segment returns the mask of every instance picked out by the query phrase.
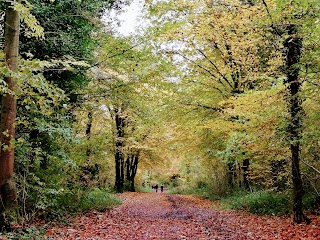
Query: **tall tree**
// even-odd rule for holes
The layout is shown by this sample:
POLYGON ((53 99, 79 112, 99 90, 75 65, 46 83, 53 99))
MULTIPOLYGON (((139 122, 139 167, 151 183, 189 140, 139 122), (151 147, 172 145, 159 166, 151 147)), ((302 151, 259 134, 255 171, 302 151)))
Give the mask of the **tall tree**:
MULTIPOLYGON (((185 75, 181 74, 181 86, 185 91, 185 96, 179 101, 183 103, 182 108, 193 113, 203 127, 216 119, 220 119, 223 113, 223 119, 232 123, 246 123, 246 119, 236 115, 230 116, 229 106, 222 104, 228 98, 239 95, 256 87, 259 63, 258 54, 262 28, 256 28, 254 20, 264 15, 260 7, 250 1, 178 1, 169 1, 169 4, 164 6, 163 1, 158 1, 159 13, 172 10, 173 14, 167 14, 165 19, 172 17, 172 23, 168 21, 162 29, 160 41, 177 42, 172 49, 169 53, 176 53, 185 60, 183 68, 187 66, 188 70, 185 75), (183 46, 179 50, 179 45, 183 46)), ((230 187, 234 185, 231 179, 235 179, 235 173, 239 172, 237 178, 243 178, 247 185, 247 175, 249 159, 247 158, 244 163, 240 164, 234 159, 226 164, 227 177, 230 187), (238 171, 240 165, 245 166, 242 172, 238 171)), ((220 150, 217 144, 210 144, 212 148, 209 152, 209 157, 215 157, 212 153, 216 150, 220 150)), ((209 147, 209 143, 201 145, 205 151, 209 147)), ((228 133, 227 129, 224 136, 232 138, 228 133)), ((206 132, 202 138, 208 137, 206 132)), ((159 32, 158 25, 155 32, 159 32)), ((241 126, 240 132, 245 129, 241 126)))
POLYGON ((115 137, 115 170, 116 174, 115 185, 115 189, 117 193, 122 193, 124 189, 124 162, 125 164, 124 155, 124 141, 125 133, 126 121, 125 116, 121 107, 114 107, 114 116, 116 136, 115 137))
MULTIPOLYGON (((1 105, 1 129, 0 141, 1 145, 0 154, 0 200, 1 202, 0 207, 1 221, 3 224, 5 220, 4 211, 12 209, 16 204, 16 195, 17 197, 14 175, 14 151, 15 129, 15 120, 17 112, 16 99, 16 80, 13 74, 17 71, 18 65, 19 45, 20 23, 20 15, 14 8, 14 2, 8 2, 5 17, 5 42, 4 47, 5 59, 4 59, 6 67, 12 72, 7 76, 4 79, 7 84, 10 92, 2 96, 1 105)), ((18 0, 17 3, 21 3, 21 0, 18 0)))
POLYGON ((301 83, 299 80, 300 67, 299 66, 302 48, 302 39, 298 35, 297 25, 291 24, 286 27, 287 29, 288 36, 285 40, 284 45, 286 49, 286 81, 288 84, 288 111, 290 115, 288 131, 290 143, 292 171, 293 193, 293 204, 294 222, 298 223, 305 222, 310 223, 310 219, 305 216, 302 210, 303 189, 303 185, 301 177, 300 164, 300 155, 301 125, 301 117, 303 109, 302 110, 301 100, 299 95, 301 87, 301 83))
MULTIPOLYGON (((310 42, 310 38, 302 33, 310 27, 310 23, 319 16, 315 12, 319 7, 318 3, 313 2, 285 1, 268 1, 262 0, 272 24, 273 35, 277 37, 280 41, 279 46, 274 50, 279 52, 285 56, 283 63, 284 67, 281 68, 280 74, 285 76, 284 82, 287 86, 287 92, 286 99, 288 116, 287 123, 288 126, 286 134, 288 138, 291 157, 291 170, 293 194, 293 218, 294 222, 299 223, 304 222, 309 223, 310 219, 305 216, 302 210, 302 201, 304 192, 300 166, 301 156, 301 140, 303 133, 303 126, 302 117, 304 114, 301 95, 302 85, 302 76, 303 65, 309 65, 313 61, 307 60, 310 63, 306 63, 304 58, 313 51, 314 46, 310 46, 306 47, 306 42, 310 42), (280 46, 282 42, 283 47, 280 46)), ((308 67, 306 67, 306 74, 308 74, 308 67)))

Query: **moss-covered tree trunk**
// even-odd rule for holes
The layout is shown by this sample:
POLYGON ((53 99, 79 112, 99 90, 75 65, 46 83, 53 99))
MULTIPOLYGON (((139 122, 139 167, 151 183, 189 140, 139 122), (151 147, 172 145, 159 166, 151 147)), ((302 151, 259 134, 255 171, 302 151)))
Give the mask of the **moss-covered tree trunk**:
POLYGON ((294 201, 293 204, 293 221, 297 223, 305 222, 309 223, 310 219, 305 216, 302 210, 303 187, 300 169, 300 149, 301 127, 301 117, 302 111, 301 100, 299 95, 301 84, 299 81, 299 73, 300 69, 299 64, 301 52, 302 44, 302 39, 297 36, 297 26, 292 24, 287 27, 289 37, 285 40, 284 45, 286 48, 286 70, 288 89, 288 109, 290 116, 289 123, 289 127, 288 131, 290 139, 290 145, 292 165, 293 196, 294 201))
MULTIPOLYGON (((1 143, 0 158, 0 209, 2 228, 7 222, 9 213, 15 208, 17 195, 14 177, 14 146, 15 132, 16 104, 15 89, 16 91, 16 82, 13 76, 5 76, 4 79, 10 91, 11 92, 3 95, 1 101, 1 129, 0 133, 1 135, 0 139, 1 143)), ((20 20, 19 13, 13 9, 13 2, 8 2, 5 17, 5 42, 4 46, 5 60, 4 58, 5 64, 10 71, 15 72, 18 67, 19 41, 19 34, 20 20)))

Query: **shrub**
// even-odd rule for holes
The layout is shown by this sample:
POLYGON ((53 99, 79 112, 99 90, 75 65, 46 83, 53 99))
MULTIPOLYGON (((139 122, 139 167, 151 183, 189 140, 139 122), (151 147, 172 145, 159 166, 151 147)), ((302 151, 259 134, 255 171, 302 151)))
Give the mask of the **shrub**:
POLYGON ((10 239, 15 240, 20 239, 18 240, 31 239, 45 239, 45 232, 44 228, 39 228, 35 226, 29 226, 31 227, 20 229, 15 230, 17 231, 11 232, 0 232, 0 239, 10 239))
POLYGON ((115 205, 119 204, 121 203, 120 199, 116 197, 105 191, 104 191, 97 188, 85 193, 80 200, 79 205, 79 209, 84 210, 86 210, 95 209, 100 211, 108 209, 115 205))
POLYGON ((30 191, 28 197, 29 202, 25 205, 32 206, 32 210, 29 209, 28 215, 24 216, 24 220, 29 221, 33 219, 27 219, 27 216, 32 214, 35 217, 39 217, 44 220, 49 221, 55 221, 64 222, 71 215, 83 212, 88 210, 95 209, 100 211, 111 208, 113 206, 121 203, 120 199, 113 195, 107 190, 102 190, 98 188, 89 189, 75 188, 71 190, 69 189, 62 189, 62 188, 58 190, 45 188, 41 188, 36 191, 30 191))
POLYGON ((237 210, 242 210, 257 214, 278 215, 282 215, 287 214, 291 211, 291 207, 290 200, 283 194, 273 192, 269 191, 259 191, 257 192, 248 193, 246 192, 240 192, 235 194, 230 197, 223 199, 222 201, 225 205, 237 210))

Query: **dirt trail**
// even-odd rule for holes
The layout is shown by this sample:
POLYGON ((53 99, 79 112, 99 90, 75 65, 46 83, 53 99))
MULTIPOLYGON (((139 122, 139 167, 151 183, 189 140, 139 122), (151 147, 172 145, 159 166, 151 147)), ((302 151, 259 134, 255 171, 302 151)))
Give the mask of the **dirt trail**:
POLYGON ((125 200, 123 204, 108 211, 104 212, 91 212, 85 215, 75 218, 69 226, 50 229, 47 234, 49 239, 95 239, 126 240, 140 239, 144 240, 155 239, 171 240, 190 239, 204 240, 211 239, 237 240, 246 239, 320 239, 320 229, 319 220, 315 218, 311 225, 293 225, 290 218, 268 217, 260 217, 232 211, 213 210, 211 201, 201 200, 193 196, 175 195, 170 195, 162 193, 127 193, 119 195, 125 200))

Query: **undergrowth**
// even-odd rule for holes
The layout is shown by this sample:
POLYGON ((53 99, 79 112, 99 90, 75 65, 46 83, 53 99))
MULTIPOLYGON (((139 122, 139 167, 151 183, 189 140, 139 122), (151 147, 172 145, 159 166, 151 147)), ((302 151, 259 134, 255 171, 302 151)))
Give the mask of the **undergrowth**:
POLYGON ((213 201, 219 200, 221 203, 223 208, 227 209, 231 209, 245 211, 261 215, 285 215, 290 213, 292 208, 290 199, 287 195, 271 191, 263 190, 253 192, 243 191, 239 190, 228 194, 227 192, 216 194, 206 185, 202 185, 195 187, 183 187, 181 186, 171 189, 169 193, 176 194, 190 194, 199 196, 199 197, 213 201))
MULTIPOLYGON (((278 216, 291 214, 292 210, 292 200, 289 193, 281 193, 269 190, 260 190, 252 192, 241 190, 235 191, 231 194, 226 192, 223 193, 219 192, 218 194, 213 191, 206 185, 202 185, 197 187, 186 187, 180 186, 170 189, 167 193, 174 194, 187 194, 196 195, 202 198, 211 200, 212 201, 219 201, 219 207, 221 202, 222 208, 227 209, 231 209, 249 212, 254 214, 263 215, 276 215, 278 216)), ((303 207, 304 211, 311 212, 314 207, 315 195, 310 193, 305 193, 303 200, 303 207)))
POLYGON ((247 211, 255 214, 268 215, 285 215, 290 213, 292 208, 290 199, 286 195, 270 191, 259 191, 255 192, 239 192, 235 193, 228 197, 221 199, 221 201, 226 208, 231 208, 231 209, 247 211))
POLYGON ((93 210, 103 211, 121 203, 120 199, 106 190, 97 188, 91 189, 79 189, 59 191, 52 191, 37 198, 38 202, 34 203, 37 208, 33 219, 29 219, 32 224, 26 221, 22 224, 19 224, 9 232, 0 233, 0 239, 43 239, 46 231, 41 227, 37 227, 37 221, 54 222, 61 224, 67 223, 69 217, 86 211, 93 210))
POLYGON ((0 233, 0 239, 10 239, 14 240, 35 239, 44 239, 45 233, 45 229, 34 226, 29 226, 31 227, 16 229, 15 231, 11 232, 6 232, 0 233))
POLYGON ((187 187, 177 186, 179 187, 172 188, 168 190, 168 193, 171 194, 181 194, 196 195, 204 199, 215 200, 217 200, 221 198, 220 195, 214 194, 211 189, 207 186, 193 187, 187 187))
POLYGON ((79 203, 79 209, 84 210, 89 210, 93 209, 101 211, 108 209, 112 207, 121 203, 121 200, 113 195, 100 189, 96 188, 84 194, 79 203))
POLYGON ((102 211, 110 208, 116 205, 121 203, 120 199, 113 195, 107 190, 96 188, 90 188, 86 189, 81 189, 65 190, 62 192, 57 193, 51 196, 43 196, 47 207, 43 209, 41 218, 47 221, 63 221, 65 217, 69 217, 67 216, 81 213, 88 210, 94 210, 102 211))

